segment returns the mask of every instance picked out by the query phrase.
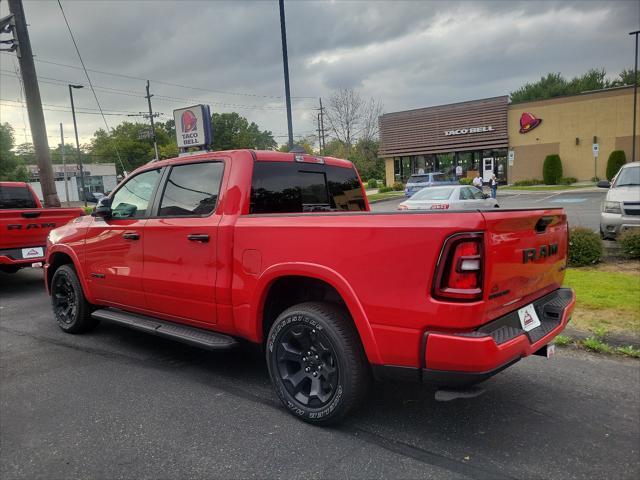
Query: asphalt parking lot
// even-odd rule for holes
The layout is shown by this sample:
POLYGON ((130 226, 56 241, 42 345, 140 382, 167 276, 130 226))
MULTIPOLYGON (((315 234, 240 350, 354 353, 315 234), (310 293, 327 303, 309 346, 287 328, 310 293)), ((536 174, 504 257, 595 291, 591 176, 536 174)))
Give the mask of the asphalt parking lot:
MULTIPOLYGON (((601 204, 607 192, 606 189, 595 190, 591 189, 582 190, 578 189, 565 191, 561 193, 524 191, 516 193, 505 194, 498 190, 498 201, 501 208, 538 208, 551 207, 556 208, 561 207, 566 209, 570 226, 581 226, 595 231, 599 230, 601 204)), ((395 211, 404 198, 380 202, 372 205, 372 211, 395 211)))
POLYGON ((0 479, 24 478, 70 479, 75 478, 486 478, 602 478, 631 479, 640 476, 640 369, 637 361, 594 356, 560 349, 555 359, 527 358, 485 383, 486 392, 478 398, 441 403, 434 401, 432 389, 408 384, 376 384, 369 402, 343 425, 333 428, 312 427, 291 417, 280 406, 269 385, 266 369, 259 351, 245 347, 233 352, 210 353, 105 323, 89 335, 75 336, 62 333, 53 322, 48 297, 42 288, 42 270, 26 270, 12 276, 0 273, 0 479))

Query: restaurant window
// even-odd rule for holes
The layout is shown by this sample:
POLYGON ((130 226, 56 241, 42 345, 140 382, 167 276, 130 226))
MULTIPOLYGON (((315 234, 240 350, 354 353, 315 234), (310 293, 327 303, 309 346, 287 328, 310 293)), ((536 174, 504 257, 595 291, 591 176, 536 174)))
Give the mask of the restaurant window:
POLYGON ((414 160, 413 173, 420 174, 427 173, 428 171, 426 167, 426 161, 425 156, 420 155, 415 157, 414 156, 414 160))
POLYGON ((444 174, 446 178, 451 178, 455 177, 454 153, 446 153, 442 154, 436 154, 436 167, 438 171, 444 174))

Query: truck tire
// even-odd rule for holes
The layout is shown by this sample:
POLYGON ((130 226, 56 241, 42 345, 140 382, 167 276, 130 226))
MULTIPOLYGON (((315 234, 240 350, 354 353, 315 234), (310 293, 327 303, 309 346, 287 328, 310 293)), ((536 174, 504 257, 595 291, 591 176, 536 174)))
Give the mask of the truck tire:
POLYGON ((92 318, 91 314, 94 308, 86 299, 76 272, 73 266, 67 264, 60 267, 56 270, 52 278, 51 285, 51 297, 54 314, 58 325, 64 332, 73 334, 86 332, 92 330, 99 324, 99 320, 92 318))
POLYGON ((345 310, 333 304, 318 302, 306 302, 294 306, 281 313, 271 327, 267 341, 266 356, 271 381, 278 396, 284 405, 291 413, 307 422, 318 425, 326 425, 340 420, 363 401, 371 379, 369 366, 355 326, 345 310))

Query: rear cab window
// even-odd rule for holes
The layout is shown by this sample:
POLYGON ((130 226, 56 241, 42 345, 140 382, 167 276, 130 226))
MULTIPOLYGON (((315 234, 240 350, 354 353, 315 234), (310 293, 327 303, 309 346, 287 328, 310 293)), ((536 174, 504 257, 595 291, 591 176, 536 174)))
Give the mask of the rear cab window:
POLYGON ((355 169, 330 165, 293 162, 256 161, 254 165, 250 204, 250 214, 318 212, 327 211, 366 211, 365 201, 355 169))
POLYGON ((411 175, 406 183, 411 184, 428 183, 429 181, 429 175, 411 175))
POLYGON ((37 204, 30 190, 26 187, 14 187, 0 186, 0 209, 21 209, 38 208, 37 204))

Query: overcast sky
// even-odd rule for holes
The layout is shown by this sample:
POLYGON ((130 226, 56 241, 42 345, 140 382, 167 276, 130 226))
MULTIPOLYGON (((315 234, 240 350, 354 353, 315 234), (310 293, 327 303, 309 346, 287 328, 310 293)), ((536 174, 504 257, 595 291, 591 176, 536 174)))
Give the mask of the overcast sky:
MULTIPOLYGON (((328 97, 335 88, 354 87, 365 96, 381 99, 387 112, 503 95, 551 71, 570 77, 593 67, 603 67, 613 78, 624 68, 633 66, 633 40, 627 33, 640 28, 640 1, 430 2, 426 1, 396 2, 291 1, 285 1, 291 86, 294 113, 294 135, 313 133, 316 126, 317 97, 328 97)), ((148 109, 144 97, 145 79, 151 80, 154 110, 163 113, 161 120, 170 119, 174 109, 197 103, 208 103, 215 112, 236 111, 273 133, 281 144, 287 140, 278 1, 81 1, 61 0, 87 68, 130 77, 89 72, 100 101, 111 127, 128 118, 124 115, 148 109)), ((24 1, 45 113, 50 146, 59 144, 59 122, 64 123, 66 142, 74 138, 66 83, 88 84, 81 69, 55 65, 50 62, 79 67, 79 61, 56 1, 24 1)), ((18 144, 30 139, 28 120, 18 79, 15 54, 0 54, 0 121, 12 123, 18 144)), ((89 88, 75 91, 78 120, 81 143, 88 142, 94 131, 104 126, 89 88)), ((7 1, 0 1, 0 16, 8 14, 7 1)))

